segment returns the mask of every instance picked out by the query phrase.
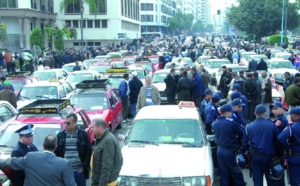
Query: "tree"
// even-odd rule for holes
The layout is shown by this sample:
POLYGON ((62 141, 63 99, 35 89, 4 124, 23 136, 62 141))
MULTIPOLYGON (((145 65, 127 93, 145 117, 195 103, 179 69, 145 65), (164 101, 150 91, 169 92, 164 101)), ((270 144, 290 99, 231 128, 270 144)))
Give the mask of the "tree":
MULTIPOLYGON (((83 18, 84 8, 83 6, 85 2, 89 7, 92 12, 95 16, 95 18, 98 13, 99 9, 104 8, 105 4, 105 0, 62 0, 62 2, 60 4, 60 12, 64 12, 62 11, 67 7, 76 3, 79 3, 81 19, 80 21, 81 35, 81 44, 83 47, 83 18), (99 8, 98 10, 98 6, 99 4, 99 8)), ((77 37, 77 33, 76 31, 76 35, 77 37)))
MULTIPOLYGON (((282 12, 282 0, 238 0, 238 6, 232 6, 229 10, 227 14, 228 19, 229 23, 239 30, 247 33, 248 34, 256 35, 256 40, 260 40, 261 37, 270 35, 275 33, 281 30, 282 12)), ((290 30, 297 27, 300 22, 300 18, 297 7, 290 3, 288 4, 287 25, 288 29, 290 30)))
POLYGON ((64 39, 63 41, 64 34, 62 30, 58 29, 56 29, 54 33, 54 39, 55 37, 54 44, 55 48, 58 50, 63 51, 65 47, 64 46, 64 39))
POLYGON ((38 28, 34 28, 31 32, 30 37, 30 44, 32 48, 34 46, 32 45, 36 45, 38 46, 43 50, 45 49, 44 42, 44 38, 42 30, 38 28))
POLYGON ((8 37, 7 32, 7 26, 4 24, 0 22, 0 41, 2 42, 6 41, 8 37))
MULTIPOLYGON (((281 35, 271 35, 268 39, 268 43, 269 45, 274 46, 276 44, 280 44, 281 40, 281 35)), ((288 40, 287 36, 285 39, 286 42, 287 40, 287 45, 289 43, 288 40)))
POLYGON ((174 17, 170 18, 167 24, 168 26, 169 31, 173 32, 176 31, 189 31, 191 30, 194 17, 192 14, 184 14, 180 11, 178 11, 174 17))
POLYGON ((199 32, 197 33, 204 32, 206 31, 206 28, 200 20, 197 20, 196 23, 193 24, 192 29, 193 32, 199 32))

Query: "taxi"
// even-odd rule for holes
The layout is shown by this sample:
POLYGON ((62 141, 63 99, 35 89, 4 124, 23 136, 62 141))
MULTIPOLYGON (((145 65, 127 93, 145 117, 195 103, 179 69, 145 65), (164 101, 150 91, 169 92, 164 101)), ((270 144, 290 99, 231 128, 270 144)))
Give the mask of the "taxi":
POLYGON ((123 161, 123 165, 117 181, 119 186, 134 185, 153 185, 157 186, 162 185, 183 186, 181 185, 196 186, 204 185, 209 186, 214 185, 214 170, 211 149, 209 142, 213 140, 213 136, 206 136, 205 128, 200 118, 197 110, 193 102, 180 102, 179 105, 159 105, 143 107, 137 114, 133 121, 132 126, 127 136, 121 135, 117 135, 120 140, 124 141, 125 145, 122 149, 123 161))
POLYGON ((1 100, 0 103, 0 125, 14 117, 14 116, 18 114, 18 112, 9 102, 1 100))
POLYGON ((54 80, 52 79, 60 80, 65 78, 68 74, 68 72, 66 70, 62 69, 47 69, 49 70, 35 71, 32 75, 33 77, 37 77, 42 81, 47 81, 51 79, 54 80))
POLYGON ((122 55, 122 62, 123 60, 124 64, 128 65, 136 63, 135 62, 136 57, 132 54, 134 53, 126 53, 122 55))
POLYGON ((84 60, 83 63, 87 68, 88 69, 90 65, 96 62, 99 62, 101 60, 97 59, 86 59, 88 60, 84 60))
POLYGON ((83 70, 81 71, 76 71, 69 73, 65 80, 65 81, 70 83, 71 84, 74 89, 75 87, 75 85, 80 82, 84 80, 96 80, 101 79, 101 76, 99 72, 90 70, 83 70))
POLYGON ((76 85, 76 89, 74 93, 70 98, 72 105, 80 107, 86 110, 88 116, 92 119, 96 117, 103 117, 111 131, 113 131, 117 128, 122 128, 122 105, 121 100, 118 95, 116 89, 110 87, 106 79, 102 79, 100 80, 87 80, 81 82, 76 85))
MULTIPOLYGON (((48 134, 52 134, 55 136, 61 131, 65 129, 64 120, 65 116, 71 113, 77 114, 78 118, 77 126, 84 130, 90 126, 90 119, 82 108, 77 108, 70 105, 70 100, 38 100, 18 110, 18 114, 0 126, 0 158, 3 159, 9 158, 14 147, 17 143, 19 139, 18 135, 15 131, 25 125, 30 124, 34 124, 33 133, 34 133, 33 138, 35 144, 39 151, 43 151, 43 143, 44 139, 48 134)), ((0 178, 2 182, 7 179, 5 175, 0 173, 0 178)), ((90 137, 93 134, 89 133, 90 137)))
POLYGON ((163 69, 163 63, 159 60, 159 56, 152 53, 146 53, 144 56, 148 58, 154 66, 155 71, 161 69, 163 69))
POLYGON ((98 72, 102 75, 100 76, 106 76, 106 71, 112 67, 113 66, 109 63, 111 62, 96 62, 92 64, 91 64, 88 70, 93 70, 98 72))
MULTIPOLYGON (((73 63, 64 64, 62 67, 62 69, 68 72, 72 72, 74 71, 73 68, 74 67, 76 66, 76 62, 71 62, 73 63)), ((82 61, 78 61, 78 64, 80 68, 80 70, 84 70, 88 68, 85 64, 85 63, 80 62, 82 61)))
POLYGON ((133 65, 129 65, 128 68, 128 73, 130 73, 130 74, 135 71, 136 73, 137 71, 137 77, 141 80, 144 85, 145 85, 145 80, 147 75, 147 71, 144 67, 140 65, 135 64, 133 65))
POLYGON ((107 62, 110 58, 110 56, 106 55, 98 55, 100 56, 96 56, 95 59, 100 60, 102 62, 107 62))
POLYGON ((153 65, 149 59, 150 58, 146 58, 145 57, 141 58, 137 58, 135 64, 138 65, 142 66, 143 67, 147 70, 147 74, 151 76, 152 76, 155 71, 154 65, 153 65))
POLYGON ((51 81, 42 81, 32 84, 25 85, 20 91, 17 96, 17 102, 18 108, 20 108, 25 105, 26 105, 31 102, 40 99, 68 99, 74 91, 71 84, 69 82, 53 80, 49 80, 51 81))
POLYGON ((17 95, 22 87, 27 84, 35 83, 41 80, 38 77, 30 76, 30 72, 25 71, 22 71, 18 72, 10 73, 6 75, 6 79, 10 81, 12 84, 14 88, 15 94, 17 95))
POLYGON ((108 82, 113 88, 118 89, 120 85, 120 83, 124 80, 123 75, 126 73, 128 73, 128 68, 126 67, 122 68, 112 68, 107 70, 108 82))

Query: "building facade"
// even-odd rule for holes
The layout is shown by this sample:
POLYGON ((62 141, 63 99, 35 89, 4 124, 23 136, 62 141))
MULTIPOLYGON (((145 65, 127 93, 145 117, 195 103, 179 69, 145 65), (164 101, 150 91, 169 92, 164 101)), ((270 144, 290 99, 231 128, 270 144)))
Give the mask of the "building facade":
POLYGON ((141 33, 155 33, 168 34, 167 23, 169 18, 175 16, 176 12, 176 4, 175 0, 142 0, 140 1, 141 7, 141 33))
MULTIPOLYGON (((0 0, 0 22, 4 23, 7 27, 8 39, 0 44, 0 47, 4 48, 9 49, 13 52, 17 52, 21 48, 30 49, 30 35, 31 31, 35 28, 40 28, 44 31, 44 26, 48 24, 52 24, 56 19, 56 15, 53 8, 54 6, 54 0, 0 0)), ((49 44, 45 33, 45 47, 49 44)))
POLYGON ((208 0, 177 0, 177 10, 181 11, 186 14, 193 14, 194 16, 194 23, 199 20, 206 26, 206 25, 210 24, 210 6, 208 0))
MULTIPOLYGON (((98 46, 104 43, 114 41, 122 41, 126 39, 126 38, 133 39, 140 37, 140 0, 102 0, 102 3, 97 3, 97 14, 95 15, 92 11, 88 4, 84 3, 83 6, 84 11, 83 16, 83 40, 85 46, 98 46)), ((73 3, 66 7, 61 11, 60 6, 62 0, 55 0, 54 11, 57 12, 57 17, 56 24, 59 28, 68 27, 75 28, 77 32, 77 39, 66 39, 65 41, 66 47, 80 46, 81 36, 81 17, 80 0, 75 3, 73 3)))

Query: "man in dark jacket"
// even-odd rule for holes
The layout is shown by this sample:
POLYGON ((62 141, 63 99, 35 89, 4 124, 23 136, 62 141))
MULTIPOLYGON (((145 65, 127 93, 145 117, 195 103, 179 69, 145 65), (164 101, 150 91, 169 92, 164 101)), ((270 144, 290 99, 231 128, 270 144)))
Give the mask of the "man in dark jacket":
POLYGON ((73 67, 73 71, 80 71, 81 69, 78 62, 79 61, 75 62, 75 66, 73 67))
POLYGON ((17 108, 17 99, 15 94, 14 91, 11 90, 11 82, 7 80, 6 79, 3 83, 3 85, 4 89, 0 91, 0 100, 8 101, 10 104, 16 108, 17 108))
POLYGON ((257 70, 262 70, 267 71, 267 64, 262 58, 259 63, 257 65, 257 70))
POLYGON ((287 87, 288 87, 294 83, 294 78, 289 72, 285 72, 284 75, 285 79, 283 83, 283 87, 284 93, 286 91, 287 87))
POLYGON ((170 71, 170 75, 169 73, 166 78, 165 77, 164 81, 166 85, 166 87, 165 92, 167 96, 167 100, 168 104, 173 105, 171 104, 175 104, 175 97, 177 89, 177 85, 175 79, 175 70, 173 67, 170 71))
POLYGON ((248 100, 248 117, 249 121, 253 121, 255 118, 254 113, 255 105, 256 107, 255 101, 257 94, 257 87, 256 83, 252 78, 252 73, 250 72, 247 73, 247 78, 243 85, 244 94, 248 100))
POLYGON ((263 105, 266 107, 266 119, 269 119, 270 115, 270 105, 272 102, 272 83, 269 77, 267 77, 267 72, 265 71, 263 71, 261 75, 263 79, 262 82, 262 101, 263 105))
POLYGON ((132 72, 132 80, 129 81, 129 91, 130 89, 129 95, 131 111, 133 116, 133 119, 136 115, 136 109, 137 101, 140 90, 143 85, 143 83, 138 79, 137 72, 132 72))
POLYGON ((230 83, 232 78, 230 72, 227 71, 227 67, 226 66, 222 66, 222 70, 223 72, 220 79, 219 89, 222 91, 222 96, 223 98, 227 98, 230 87, 229 86, 230 83))
POLYGON ((101 118, 97 118, 92 121, 92 130, 95 137, 95 142, 93 156, 91 163, 92 174, 91 182, 92 180, 91 186, 98 186, 117 185, 117 180, 121 169, 123 164, 123 159, 121 151, 118 140, 116 138, 107 128, 106 122, 101 118))
POLYGON ((191 79, 187 77, 187 72, 188 71, 184 70, 182 75, 184 76, 180 78, 178 82, 177 89, 178 87, 178 102, 183 101, 189 101, 191 100, 190 97, 191 92, 192 88, 192 81, 191 79))
POLYGON ((86 186, 86 180, 89 176, 89 168, 92 151, 92 146, 91 141, 88 135, 85 131, 78 128, 77 125, 77 115, 73 113, 67 115, 64 122, 65 126, 65 130, 58 133, 57 136, 57 147, 54 152, 57 156, 63 158, 67 159, 70 163, 72 167, 76 184, 79 186, 86 186))
POLYGON ((129 89, 128 82, 129 78, 129 74, 127 73, 126 72, 123 76, 124 80, 120 83, 118 91, 119 93, 119 95, 121 99, 123 110, 122 112, 123 116, 123 123, 127 122, 128 120, 128 122, 131 120, 127 119, 128 115, 128 98, 130 90, 129 89))
POLYGON ((248 69, 250 72, 254 72, 257 71, 257 63, 252 57, 250 63, 249 61, 248 69))

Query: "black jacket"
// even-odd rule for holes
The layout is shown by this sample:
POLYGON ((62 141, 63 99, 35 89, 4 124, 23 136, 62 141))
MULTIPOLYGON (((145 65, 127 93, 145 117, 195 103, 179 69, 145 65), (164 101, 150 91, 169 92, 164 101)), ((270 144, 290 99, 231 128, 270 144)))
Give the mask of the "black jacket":
MULTIPOLYGON (((90 138, 86 132, 80 129, 78 129, 77 140, 77 148, 79 157, 82 163, 82 168, 84 169, 85 177, 88 178, 89 176, 90 161, 92 152, 92 146, 90 138)), ((65 152, 66 136, 66 132, 64 131, 62 131, 57 134, 57 147, 54 152, 58 157, 64 158, 65 152)))
POLYGON ((249 71, 253 72, 257 71, 257 62, 255 60, 251 60, 249 63, 248 67, 249 71))
POLYGON ((137 102, 138 96, 141 88, 143 85, 143 84, 137 77, 133 77, 131 81, 129 81, 129 88, 130 92, 129 94, 130 100, 130 104, 138 103, 137 102))
POLYGON ((177 85, 175 80, 175 76, 173 76, 170 74, 168 74, 166 78, 164 80, 165 84, 166 82, 166 86, 165 93, 168 94, 175 94, 177 90, 177 85))
POLYGON ((191 91, 193 86, 192 81, 190 78, 186 77, 181 77, 178 82, 178 93, 180 93, 182 91, 186 90, 191 91))
POLYGON ((256 82, 252 79, 248 79, 244 82, 243 86, 244 94, 248 100, 248 101, 255 102, 256 100, 258 89, 257 91, 257 86, 256 82))
POLYGON ((230 83, 232 79, 231 75, 226 71, 224 72, 223 72, 220 79, 220 83, 219 85, 221 90, 224 90, 228 88, 227 85, 230 84, 230 83))
POLYGON ((264 61, 260 61, 257 66, 257 70, 262 70, 267 71, 267 63, 264 61))

